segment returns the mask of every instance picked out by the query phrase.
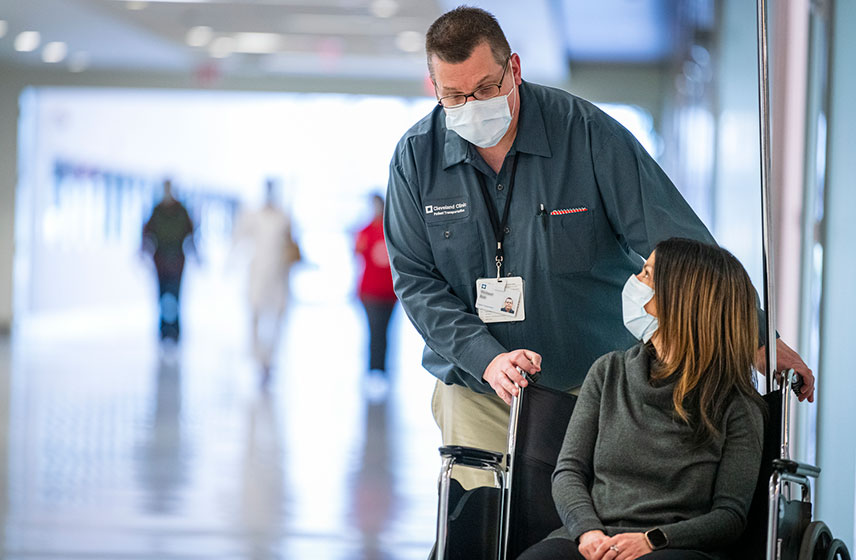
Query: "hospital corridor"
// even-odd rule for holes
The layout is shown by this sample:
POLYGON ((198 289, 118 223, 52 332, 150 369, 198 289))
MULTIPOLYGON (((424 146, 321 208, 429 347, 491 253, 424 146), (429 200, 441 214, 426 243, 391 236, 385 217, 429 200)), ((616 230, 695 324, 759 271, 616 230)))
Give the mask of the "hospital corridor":
POLYGON ((856 326, 856 186, 856 0, 6 0, 0 0, 0 560, 847 560, 856 547, 856 384, 852 341, 856 326))

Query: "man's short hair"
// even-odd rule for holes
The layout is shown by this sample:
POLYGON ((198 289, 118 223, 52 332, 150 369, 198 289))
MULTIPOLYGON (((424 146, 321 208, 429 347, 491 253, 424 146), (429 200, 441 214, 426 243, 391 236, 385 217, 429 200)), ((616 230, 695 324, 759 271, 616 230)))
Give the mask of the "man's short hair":
POLYGON ((442 61, 455 64, 465 61, 477 46, 484 42, 488 43, 494 58, 499 65, 505 64, 512 51, 504 34, 495 17, 483 9, 467 6, 460 6, 440 16, 432 23, 426 34, 426 50, 429 70, 433 80, 432 56, 436 55, 442 61))

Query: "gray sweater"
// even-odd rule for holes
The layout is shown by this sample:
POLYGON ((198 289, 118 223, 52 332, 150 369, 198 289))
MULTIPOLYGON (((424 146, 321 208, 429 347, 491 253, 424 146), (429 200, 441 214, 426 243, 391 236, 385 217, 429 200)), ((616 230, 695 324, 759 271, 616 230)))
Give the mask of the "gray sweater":
POLYGON ((658 526, 666 534, 672 548, 716 550, 736 539, 742 532, 759 471, 763 433, 763 417, 760 408, 743 396, 731 399, 719 425, 722 436, 712 443, 700 448, 692 443, 692 429, 675 416, 672 401, 673 383, 654 386, 649 380, 651 355, 644 345, 638 344, 628 350, 607 354, 595 362, 586 378, 568 428, 553 478, 553 496, 564 527, 550 536, 576 539, 587 531, 599 529, 611 535, 622 532, 647 530, 658 526))

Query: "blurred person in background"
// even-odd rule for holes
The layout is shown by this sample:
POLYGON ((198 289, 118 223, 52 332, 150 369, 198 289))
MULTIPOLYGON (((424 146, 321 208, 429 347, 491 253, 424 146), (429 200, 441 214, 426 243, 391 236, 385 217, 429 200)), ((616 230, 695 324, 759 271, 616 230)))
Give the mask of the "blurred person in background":
POLYGON ((159 290, 160 336, 162 340, 177 342, 180 335, 180 291, 186 251, 195 252, 193 241, 194 226, 185 207, 173 196, 171 180, 167 179, 163 181, 163 197, 153 210, 151 216, 144 226, 142 234, 142 251, 152 256, 157 274, 159 290))
POLYGON ((289 288, 289 272, 292 265, 300 259, 300 251, 291 234, 291 220, 276 202, 276 183, 270 179, 266 182, 265 202, 261 209, 240 216, 235 229, 235 243, 247 242, 250 246, 251 254, 248 281, 248 296, 251 310, 253 353, 261 368, 261 386, 266 387, 270 380, 273 362, 280 336, 281 320, 286 308, 289 288))
POLYGON ((356 236, 355 252, 363 261, 363 268, 358 287, 358 294, 366 313, 369 329, 369 361, 368 378, 366 387, 370 397, 379 398, 386 392, 388 385, 388 376, 386 366, 387 338, 388 325, 397 299, 393 287, 390 264, 383 231, 384 198, 376 194, 372 196, 373 218, 356 236))

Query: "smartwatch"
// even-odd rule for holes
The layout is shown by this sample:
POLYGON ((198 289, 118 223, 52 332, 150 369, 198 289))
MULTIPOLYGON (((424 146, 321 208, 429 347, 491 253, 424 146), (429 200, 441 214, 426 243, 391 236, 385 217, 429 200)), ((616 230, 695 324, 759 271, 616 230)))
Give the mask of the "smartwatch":
POLYGON ((662 530, 658 528, 654 528, 644 533, 647 542, 652 550, 657 550, 662 549, 668 546, 669 542, 668 538, 662 530))

